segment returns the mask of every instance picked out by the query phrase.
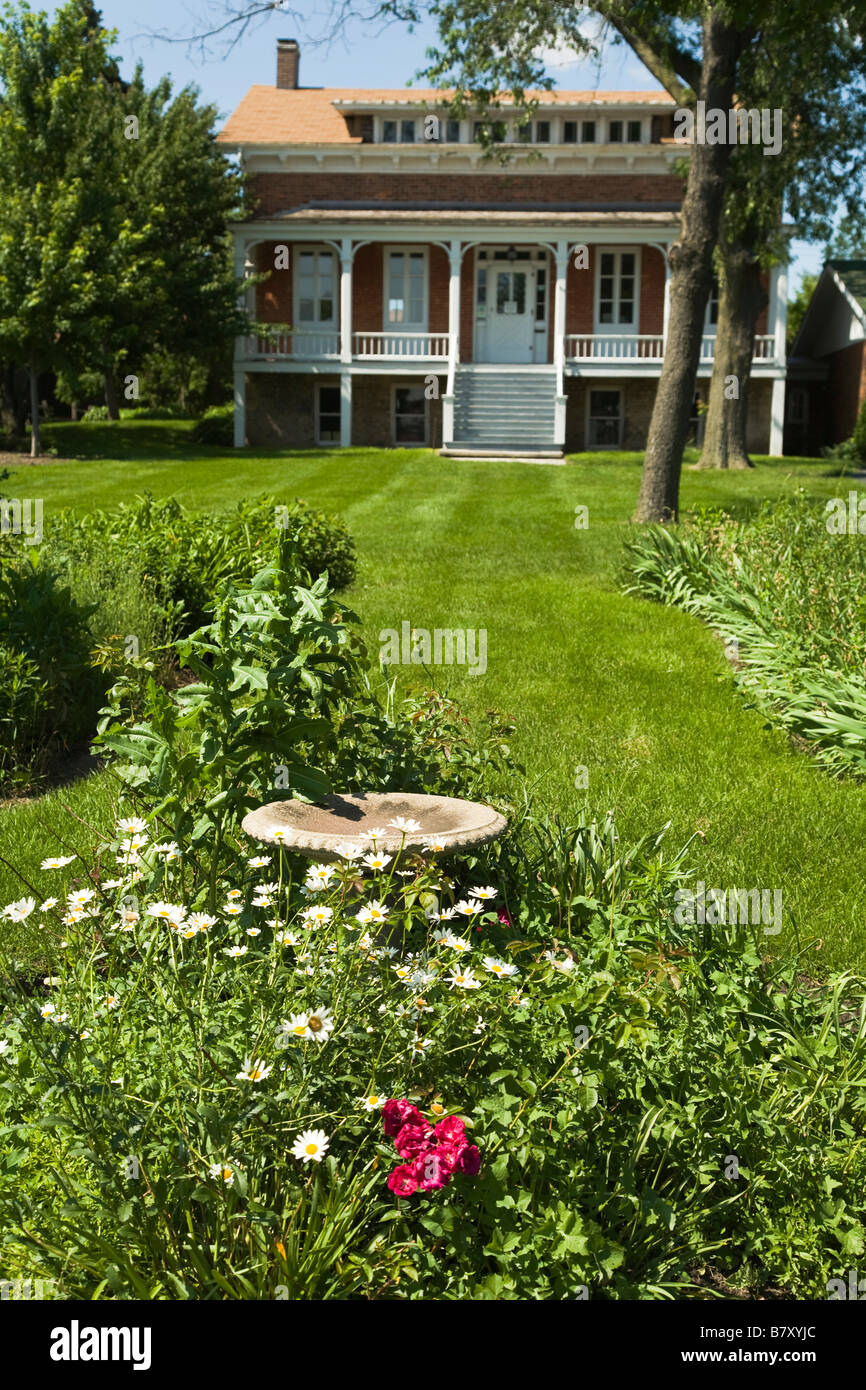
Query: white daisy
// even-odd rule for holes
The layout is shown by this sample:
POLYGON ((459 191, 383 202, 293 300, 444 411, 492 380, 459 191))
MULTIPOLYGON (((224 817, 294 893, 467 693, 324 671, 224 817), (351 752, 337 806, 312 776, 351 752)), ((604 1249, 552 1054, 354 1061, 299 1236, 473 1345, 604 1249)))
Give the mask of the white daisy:
POLYGON ((43 1018, 50 1017, 56 1013, 56 1009, 53 1003, 48 1002, 40 1006, 40 1013, 43 1018))
POLYGON ((157 919, 180 924, 185 918, 186 910, 182 905, 163 902, 159 901, 146 908, 147 915, 157 919))
POLYGON ((200 912, 190 913, 188 920, 188 925, 200 932, 206 931, 217 922, 217 918, 206 913, 200 912))
POLYGON ((236 917, 242 914, 244 910, 242 904, 234 902, 230 902, 224 905, 223 910, 224 914, 231 917, 236 917))
POLYGON ((306 1130, 297 1137, 292 1147, 291 1152, 294 1157, 304 1162, 321 1162, 327 1152, 330 1140, 323 1130, 306 1130))
POLYGON ((271 856, 267 855, 257 855, 247 860, 248 866, 255 868, 261 868, 267 866, 271 861, 271 856))
POLYGON ((471 970, 468 969, 464 971, 455 970, 447 977, 452 987, 457 987, 472 990, 479 988, 481 982, 476 978, 471 970))
POLYGON ((363 847, 357 844, 347 843, 336 847, 335 852, 342 858, 350 862, 361 857, 363 853, 363 847))
POLYGON ((262 933, 259 928, 252 927, 246 929, 246 934, 251 937, 255 937, 262 933))
POLYGON ((315 926, 327 925, 333 917, 333 911, 330 907, 323 905, 316 905, 304 909, 301 915, 301 919, 315 926))
MULTIPOLYGON (((277 930, 275 934, 275 939, 279 944, 297 947, 300 943, 301 939, 298 934, 292 931, 277 930)), ((269 923, 269 925, 274 925, 274 923, 269 923)))
POLYGON ((47 898, 42 904, 39 910, 43 913, 50 910, 56 906, 58 902, 58 898, 47 898))
POLYGON ((110 880, 104 880, 101 885, 102 888, 107 891, 117 889, 123 887, 123 879, 112 879, 110 880))
POLYGON ((27 919, 33 911, 35 907, 35 900, 32 898, 23 898, 7 905, 3 910, 2 915, 12 921, 23 921, 27 919))
POLYGON ((176 842, 170 841, 154 846, 154 853, 165 856, 167 862, 173 862, 181 857, 182 852, 176 842))
POLYGON ((456 912, 465 916, 473 916, 482 910, 481 904, 473 900, 470 901, 462 900, 455 905, 456 912))
POLYGON ((246 954, 248 950, 247 945, 234 945, 229 948, 224 948, 224 953, 233 958, 237 958, 246 954))
POLYGON ((394 828, 399 830, 405 834, 413 834, 419 832, 421 829, 420 823, 413 819, 400 817, 398 816, 389 821, 389 825, 394 828))
POLYGON ((432 838, 425 842, 423 848, 429 853, 440 853, 446 851, 448 841, 442 837, 437 837, 432 838))
POLYGON ((376 852, 365 855, 363 861, 368 867, 376 871, 382 871, 391 861, 392 856, 380 852, 376 852))
POLYGON ((386 833, 382 828, 377 827, 365 832, 364 833, 364 837, 374 843, 386 833))
POLYGON ((231 1187, 234 1183, 234 1170, 228 1165, 220 1163, 215 1163, 210 1166, 208 1171, 210 1177, 223 1182, 226 1186, 231 1187))
POLYGON ((495 890, 492 886, 481 887, 473 888, 469 891, 471 896, 482 901, 494 899, 497 895, 495 890))
POLYGON ((512 977, 519 973, 517 967, 512 964, 504 962, 494 957, 486 956, 483 961, 485 968, 492 974, 501 977, 512 977))
POLYGON ((117 821, 116 828, 119 834, 126 835, 140 834, 146 830, 146 821, 138 817, 132 817, 128 818, 122 818, 117 821))
POLYGON ((313 1039, 321 1043, 326 1042, 335 1025, 327 1007, 319 1007, 313 1010, 294 1015, 288 1020, 283 1021, 280 1031, 283 1036, 305 1039, 313 1039))
POLYGON ((431 1039, 413 1038, 410 1049, 412 1053, 422 1055, 433 1046, 431 1039))
POLYGON ((41 870, 60 869, 73 862, 76 856, 58 856, 56 857, 46 858, 41 865, 41 870))
POLYGON ((236 1079, 242 1079, 251 1082, 260 1082, 267 1078, 273 1068, 264 1064, 263 1060, 258 1059, 252 1060, 248 1057, 245 1058, 242 1071, 237 1074, 236 1079))
POLYGON ((369 1112, 381 1109, 386 1104, 386 1096, 380 1095, 374 1093, 360 1098, 362 1104, 365 1110, 369 1112))

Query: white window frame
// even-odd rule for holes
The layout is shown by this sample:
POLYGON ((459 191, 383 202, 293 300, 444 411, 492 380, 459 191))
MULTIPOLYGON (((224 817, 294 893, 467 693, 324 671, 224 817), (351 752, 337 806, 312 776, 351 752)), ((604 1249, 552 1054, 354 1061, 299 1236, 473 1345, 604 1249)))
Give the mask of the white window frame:
POLYGON ((383 332, 429 332, 429 249, 426 245, 408 244, 388 244, 383 247, 383 297, 382 316, 383 332), (411 255, 420 253, 423 257, 423 320, 419 323, 391 323, 389 319, 390 259, 391 254, 411 255))
MULTIPOLYGON (((715 324, 711 319, 710 314, 713 298, 712 285, 705 308, 704 329, 705 335, 716 335, 718 327, 718 315, 715 324)), ((714 276, 713 284, 718 290, 718 295, 716 299, 717 307, 720 303, 721 293, 721 287, 714 276)))
POLYGON ((611 450, 622 451, 625 419, 625 409, 624 390, 620 387, 605 385, 593 385, 591 380, 587 382, 584 429, 584 451, 601 452, 611 450), (591 401, 592 390, 616 393, 619 397, 618 439, 616 444, 593 444, 590 440, 591 401))
POLYGON ((423 382, 420 386, 413 382, 403 382, 392 385, 391 392, 391 407, 390 411, 391 423, 391 435, 393 446, 403 448, 414 448, 429 447, 430 435, 430 402, 426 395, 425 387, 423 382), (403 389, 420 389, 424 395, 424 440, 415 444, 397 440, 397 391, 403 389))
MULTIPOLYGON (((292 265, 293 269, 293 330, 299 333, 337 331, 339 327, 340 313, 340 269, 339 256, 335 248, 319 243, 293 247, 292 265), (334 311, 332 319, 327 321, 317 319, 306 321, 301 321, 299 308, 301 295, 300 290, 301 281, 300 258, 303 253, 318 254, 328 254, 332 257, 333 271, 333 290, 332 299, 334 311)), ((318 290, 318 264, 316 264, 316 287, 318 290)), ((318 304, 318 292, 314 297, 314 302, 318 304)))
POLYGON ((637 245, 598 245, 596 249, 595 266, 593 311, 594 335, 638 334, 641 314, 641 247, 637 245), (631 324, 624 324, 617 321, 620 301, 619 289, 621 278, 621 258, 622 254, 632 254, 635 258, 635 290, 634 299, 635 313, 631 324), (614 254, 617 259, 614 272, 615 290, 615 321, 611 324, 601 324, 600 319, 600 284, 602 276, 602 258, 603 254, 614 254))
MULTIPOLYGON (((324 440, 320 438, 321 392, 326 389, 336 390, 339 397, 341 388, 339 382, 321 382, 315 381, 314 386, 314 439, 317 447, 328 448, 339 447, 340 440, 338 431, 337 440, 324 440)), ((336 414, 340 412, 329 412, 336 414)))

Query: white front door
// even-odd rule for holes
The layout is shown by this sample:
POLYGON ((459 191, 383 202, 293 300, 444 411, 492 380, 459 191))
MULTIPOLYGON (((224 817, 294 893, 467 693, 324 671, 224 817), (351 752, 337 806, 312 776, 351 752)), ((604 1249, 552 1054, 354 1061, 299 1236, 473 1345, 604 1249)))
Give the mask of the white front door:
POLYGON ((517 268, 513 266, 493 263, 485 269, 486 287, 483 321, 479 322, 479 361, 495 363, 531 363, 534 359, 535 315, 535 271, 529 266, 517 268))

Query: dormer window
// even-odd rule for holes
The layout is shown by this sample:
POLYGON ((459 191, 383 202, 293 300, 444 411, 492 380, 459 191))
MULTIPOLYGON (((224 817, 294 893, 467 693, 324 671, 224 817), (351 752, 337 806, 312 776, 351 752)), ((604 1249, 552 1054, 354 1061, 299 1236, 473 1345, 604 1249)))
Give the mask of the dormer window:
POLYGON ((399 121, 392 119, 384 119, 382 125, 382 142, 387 143, 415 143, 416 135, 416 123, 414 119, 403 119, 399 121))

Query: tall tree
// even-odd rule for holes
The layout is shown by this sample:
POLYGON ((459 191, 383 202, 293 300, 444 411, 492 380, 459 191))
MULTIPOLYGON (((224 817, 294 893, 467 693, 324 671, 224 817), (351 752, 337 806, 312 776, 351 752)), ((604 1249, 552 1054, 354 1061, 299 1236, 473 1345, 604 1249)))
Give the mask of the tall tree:
POLYGON ((717 252, 720 298, 714 365, 700 468, 750 468, 747 441, 748 395, 758 317, 767 300, 761 271, 787 258, 786 236, 781 226, 783 206, 795 221, 799 236, 812 240, 826 236, 834 210, 842 198, 851 210, 847 225, 863 227, 863 175, 860 151, 866 138, 866 48, 855 32, 861 3, 839 0, 835 13, 814 12, 807 50, 796 53, 783 45, 751 51, 741 65, 738 97, 744 108, 767 109, 776 101, 783 132, 779 153, 766 157, 759 145, 738 145, 733 152, 717 252))

